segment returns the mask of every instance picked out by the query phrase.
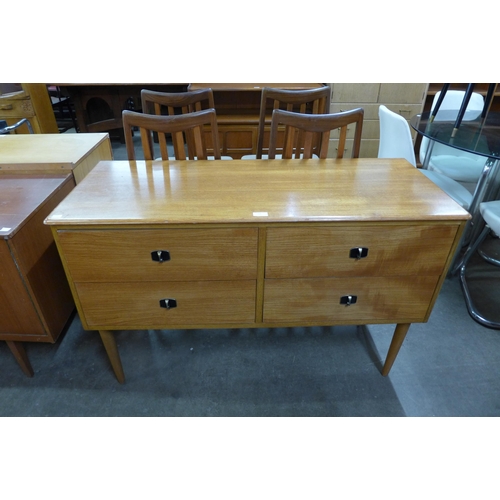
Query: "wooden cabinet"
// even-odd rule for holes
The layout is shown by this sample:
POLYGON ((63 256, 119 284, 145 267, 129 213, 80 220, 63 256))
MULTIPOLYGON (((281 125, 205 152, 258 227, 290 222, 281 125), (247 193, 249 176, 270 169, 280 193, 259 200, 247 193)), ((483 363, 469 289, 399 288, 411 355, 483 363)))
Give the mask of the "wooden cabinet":
POLYGON ((50 229, 42 223, 50 212, 95 166, 99 161, 112 159, 112 153, 108 133, 97 134, 36 134, 0 135, 0 264, 0 340, 5 340, 25 373, 32 376, 33 371, 22 345, 23 341, 46 342, 55 342, 75 306, 50 229))
MULTIPOLYGON (((52 133, 56 134, 59 133, 47 88, 45 84, 35 84, 23 83, 21 86, 22 90, 6 93, 0 95, 0 119, 6 120, 8 125, 11 125, 26 117, 30 122, 35 133, 41 133, 45 134, 52 133)), ((15 134, 29 134, 28 126, 23 125, 14 131, 15 134)))
MULTIPOLYGON (((267 87, 294 90, 317 88, 324 84, 317 83, 212 83, 191 83, 187 90, 196 90, 204 88, 211 88, 214 95, 214 103, 217 114, 217 121, 219 133, 219 141, 222 155, 230 156, 237 160, 244 155, 255 154, 257 146, 258 130, 262 88, 267 87)), ((267 135, 264 140, 264 149, 268 147, 272 109, 270 107, 266 124, 267 135)))
POLYGON ((17 173, 37 173, 41 172, 52 173, 71 173, 78 184, 99 161, 113 159, 111 144, 107 133, 83 134, 59 134, 0 135, 0 172, 17 173))
POLYGON ((99 331, 119 382, 124 380, 123 370, 111 330, 124 329, 278 327, 289 326, 380 323, 398 324, 382 374, 388 373, 411 322, 427 321, 469 214, 406 161, 389 159, 329 160, 241 160, 237 169, 227 169, 227 161, 167 162, 102 162, 87 176, 85 184, 68 196, 45 221, 52 228, 84 328, 99 331))
POLYGON ((22 341, 51 342, 56 341, 74 309, 74 303, 50 229, 43 224, 44 219, 64 198, 74 188, 74 180, 70 174, 63 177, 48 174, 30 175, 17 175, 1 174, 0 179, 0 191, 2 202, 0 206, 0 317, 0 340, 6 341, 25 373, 32 376, 33 372, 22 345, 22 341))

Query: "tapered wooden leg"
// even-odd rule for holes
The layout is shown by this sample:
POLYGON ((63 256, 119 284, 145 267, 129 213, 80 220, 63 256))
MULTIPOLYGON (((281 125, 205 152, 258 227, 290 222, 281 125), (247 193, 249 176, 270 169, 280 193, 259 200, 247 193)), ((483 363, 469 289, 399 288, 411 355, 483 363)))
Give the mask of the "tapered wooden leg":
POLYGON ((382 376, 387 376, 389 373, 396 358, 402 344, 411 325, 411 323, 407 324, 397 324, 394 333, 382 371, 382 376))
POLYGON ((105 330, 100 330, 99 333, 116 377, 120 383, 124 383, 125 379, 121 361, 118 350, 117 346, 116 341, 112 332, 105 330))
POLYGON ((33 377, 34 373, 31 365, 28 358, 22 342, 16 341, 6 341, 7 344, 19 365, 24 373, 29 377, 33 377))

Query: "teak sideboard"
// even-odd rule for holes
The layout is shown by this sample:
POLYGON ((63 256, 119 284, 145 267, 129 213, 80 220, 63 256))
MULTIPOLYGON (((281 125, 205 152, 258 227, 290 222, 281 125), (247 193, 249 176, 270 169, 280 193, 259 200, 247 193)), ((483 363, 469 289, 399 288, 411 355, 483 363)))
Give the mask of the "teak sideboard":
POLYGON ((124 382, 124 372, 112 330, 271 327, 348 324, 397 323, 382 373, 387 376, 411 323, 427 321, 455 251, 469 214, 405 160, 389 159, 320 160, 240 160, 236 166, 226 161, 100 162, 44 222, 51 226, 84 329, 99 331, 117 379, 124 382))

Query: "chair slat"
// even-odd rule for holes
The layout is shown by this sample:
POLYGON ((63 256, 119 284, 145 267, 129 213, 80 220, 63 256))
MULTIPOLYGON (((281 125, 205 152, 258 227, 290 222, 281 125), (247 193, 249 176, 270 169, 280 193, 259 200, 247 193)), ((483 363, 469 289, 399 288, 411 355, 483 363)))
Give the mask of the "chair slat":
POLYGON ((271 123, 271 130, 269 150, 269 159, 275 159, 277 147, 278 128, 284 126, 285 130, 284 135, 283 158, 299 158, 301 152, 304 158, 311 158, 314 153, 321 158, 326 158, 328 154, 328 149, 331 130, 340 129, 338 148, 336 158, 343 158, 346 142, 348 125, 355 124, 352 155, 353 159, 359 157, 359 153, 364 113, 362 107, 349 111, 330 114, 309 114, 290 112, 283 110, 274 110, 271 123), (292 133, 291 130, 297 130, 297 133, 292 133))
POLYGON ((174 155, 176 159, 185 160, 183 159, 207 158, 207 153, 205 145, 205 127, 210 130, 214 152, 214 159, 220 159, 220 150, 215 109, 210 109, 181 115, 170 116, 166 115, 151 115, 127 110, 123 111, 123 122, 127 153, 130 160, 135 160, 135 155, 132 132, 132 127, 139 127, 141 134, 141 141, 144 152, 145 160, 152 160, 154 155, 152 137, 152 132, 158 133, 162 158, 165 160, 169 159, 165 138, 165 134, 171 134, 174 148, 174 155), (187 146, 188 154, 187 158, 185 148, 187 146))

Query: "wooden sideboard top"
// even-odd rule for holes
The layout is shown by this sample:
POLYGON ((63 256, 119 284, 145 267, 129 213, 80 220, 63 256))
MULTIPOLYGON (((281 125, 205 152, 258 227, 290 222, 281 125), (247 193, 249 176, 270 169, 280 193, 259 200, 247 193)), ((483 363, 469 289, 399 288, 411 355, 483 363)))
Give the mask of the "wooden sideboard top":
POLYGON ((49 174, 45 175, 43 174, 30 176, 24 175, 18 175, 0 174, 0 238, 5 239, 11 238, 36 211, 42 206, 45 201, 51 197, 54 192, 61 188, 68 182, 73 182, 71 175, 58 176, 49 174))
POLYGON ((34 134, 0 135, 0 169, 9 171, 9 167, 36 164, 41 167, 56 167, 74 165, 96 148, 109 137, 109 133, 87 133, 85 134, 34 134))
POLYGON ((337 159, 313 160, 156 161, 101 161, 54 211, 46 220, 48 225, 69 226, 119 224, 195 224, 293 222, 433 221, 468 220, 469 214, 415 168, 403 159, 337 159))

